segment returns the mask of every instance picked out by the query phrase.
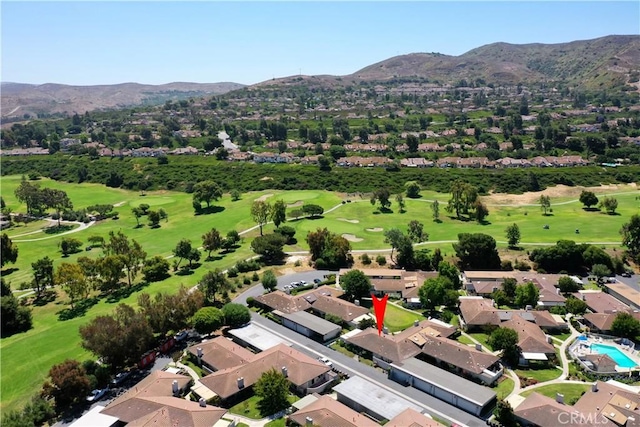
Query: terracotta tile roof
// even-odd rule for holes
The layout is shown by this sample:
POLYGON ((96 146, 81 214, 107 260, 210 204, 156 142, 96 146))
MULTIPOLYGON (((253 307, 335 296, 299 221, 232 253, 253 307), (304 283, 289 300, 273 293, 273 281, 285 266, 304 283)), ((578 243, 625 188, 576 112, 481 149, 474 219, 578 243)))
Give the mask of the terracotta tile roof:
POLYGON ((149 425, 144 423, 155 417, 167 418, 181 426, 194 427, 204 425, 199 420, 210 420, 214 423, 223 416, 226 410, 213 406, 202 407, 197 403, 174 397, 172 387, 173 381, 177 381, 179 389, 183 389, 191 383, 191 378, 183 375, 174 374, 163 371, 155 371, 122 395, 110 403, 101 413, 117 417, 121 422, 130 423, 140 420, 140 426, 149 425))
POLYGON ((388 421, 384 426, 397 427, 441 427, 442 425, 436 421, 429 417, 411 408, 408 408, 402 412, 395 417, 388 421))
POLYGON ((478 351, 469 346, 444 338, 433 337, 426 340, 422 347, 422 352, 427 355, 444 362, 475 374, 480 374, 486 369, 490 367, 500 360, 500 358, 491 354, 478 351))
POLYGON ((215 370, 221 370, 237 366, 248 362, 254 358, 255 354, 243 347, 224 337, 220 336, 210 340, 194 345, 187 349, 190 353, 197 357, 197 348, 202 348, 202 362, 208 365, 215 370))
POLYGON ((546 341, 546 336, 539 326, 522 318, 519 314, 514 314, 511 319, 502 323, 500 327, 514 329, 518 334, 519 341, 518 344, 522 352, 539 353, 544 353, 549 354, 555 352, 555 347, 546 341))
POLYGON ((256 355, 252 361, 236 367, 217 371, 201 379, 201 383, 223 399, 230 397, 239 391, 238 378, 244 378, 244 387, 247 388, 251 386, 259 379, 263 372, 273 368, 280 371, 283 366, 287 368, 289 381, 297 387, 322 375, 330 370, 326 365, 282 343, 256 355))
POLYGON ((383 335, 379 336, 376 329, 370 328, 360 333, 345 340, 347 342, 377 355, 381 356, 385 360, 397 363, 414 356, 420 353, 420 348, 412 342, 406 339, 396 340, 390 335, 383 335))
POLYGON ((298 296, 289 295, 281 291, 277 290, 272 292, 258 296, 254 299, 262 304, 267 306, 274 310, 278 310, 288 314, 299 311, 303 311, 309 309, 311 306, 306 300, 298 296))
POLYGON ((552 399, 543 395, 534 392, 515 408, 514 413, 517 417, 539 426, 554 426, 559 425, 559 419, 570 419, 570 413, 573 412, 573 408, 559 403, 552 399))
POLYGON ((347 406, 335 400, 328 395, 324 395, 314 402, 300 410, 289 416, 290 419, 302 426, 306 425, 307 417, 311 418, 313 426, 326 427, 377 427, 380 425, 366 416, 353 410, 347 406))

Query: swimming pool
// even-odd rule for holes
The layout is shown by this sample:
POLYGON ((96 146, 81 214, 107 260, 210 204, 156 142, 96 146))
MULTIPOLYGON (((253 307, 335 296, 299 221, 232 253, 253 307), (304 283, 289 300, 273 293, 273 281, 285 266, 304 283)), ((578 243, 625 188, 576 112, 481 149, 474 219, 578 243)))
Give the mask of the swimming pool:
POLYGON ((590 347, 592 350, 600 354, 605 354, 615 361, 618 366, 624 368, 633 368, 639 365, 630 358, 619 349, 615 347, 607 345, 593 343, 590 347))

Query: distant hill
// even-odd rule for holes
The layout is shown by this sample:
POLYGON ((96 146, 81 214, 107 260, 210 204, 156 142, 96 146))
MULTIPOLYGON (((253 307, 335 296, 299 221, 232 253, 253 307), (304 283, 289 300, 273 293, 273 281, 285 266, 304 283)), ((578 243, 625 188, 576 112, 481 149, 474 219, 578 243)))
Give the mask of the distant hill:
POLYGON ((464 79, 468 81, 482 79, 488 82, 510 84, 521 82, 562 81, 581 85, 590 89, 601 87, 608 87, 626 82, 630 72, 640 70, 640 35, 613 35, 595 39, 556 44, 529 44, 519 45, 504 43, 494 43, 477 48, 459 56, 437 54, 419 53, 397 56, 364 68, 346 77, 359 80, 387 80, 397 77, 421 77, 442 82, 454 82, 464 79))
POLYGON ((245 86, 237 83, 193 83, 177 82, 160 85, 147 85, 135 83, 127 83, 111 85, 81 86, 74 86, 50 83, 39 85, 3 82, 0 87, 1 97, 2 117, 22 117, 26 114, 34 115, 39 114, 69 113, 83 113, 87 111, 111 109, 143 105, 161 104, 168 100, 178 100, 201 96, 222 94, 245 86))

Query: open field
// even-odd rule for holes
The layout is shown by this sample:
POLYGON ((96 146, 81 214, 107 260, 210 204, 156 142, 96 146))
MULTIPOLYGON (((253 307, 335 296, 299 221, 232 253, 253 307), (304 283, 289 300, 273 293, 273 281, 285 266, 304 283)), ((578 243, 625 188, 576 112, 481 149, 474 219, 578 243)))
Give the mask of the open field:
MULTIPOLYGON (((351 197, 352 203, 340 204, 346 195, 324 191, 280 191, 272 190, 242 194, 241 200, 233 202, 228 194, 212 205, 220 208, 216 213, 194 216, 190 194, 167 191, 148 192, 145 197, 135 192, 86 183, 73 184, 43 179, 38 182, 44 187, 53 187, 66 191, 77 209, 93 204, 118 204, 119 219, 101 221, 89 228, 67 235, 82 240, 86 246, 88 237, 95 234, 106 238, 109 232, 121 230, 140 243, 149 256, 171 256, 172 250, 181 238, 189 238, 195 246, 201 246, 201 235, 213 227, 226 234, 230 230, 244 231, 255 226, 249 214, 251 203, 262 196, 271 201, 281 198, 288 204, 315 203, 327 210, 338 207, 318 219, 303 219, 286 223, 297 230, 298 244, 284 248, 289 251, 308 251, 304 237, 307 232, 323 226, 337 234, 351 234, 363 240, 352 244, 353 249, 380 250, 388 249, 382 232, 366 230, 396 227, 406 230, 409 221, 415 219, 423 222, 430 238, 425 247, 441 247, 445 253, 451 253, 451 243, 460 232, 482 232, 493 235, 499 242, 505 240, 504 230, 509 223, 519 223, 524 243, 551 243, 563 238, 579 241, 620 242, 618 231, 631 214, 638 212, 637 190, 630 186, 616 188, 620 215, 610 216, 595 212, 585 212, 571 196, 552 198, 553 216, 543 217, 538 206, 491 206, 492 195, 485 201, 490 207, 489 225, 482 225, 450 219, 443 210, 449 195, 424 190, 420 199, 406 199, 406 213, 397 213, 397 205, 391 205, 395 213, 382 214, 365 199, 351 197), (160 229, 152 229, 145 225, 138 229, 131 208, 142 203, 163 208, 169 215, 168 222, 162 221, 160 229), (429 200, 440 200, 442 224, 432 222, 429 200), (550 224, 550 230, 541 230, 544 224, 550 224), (580 228, 580 234, 574 234, 574 228, 580 228)), ((119 301, 135 305, 139 292, 173 292, 182 284, 189 287, 194 286, 206 271, 216 268, 229 268, 238 261, 253 255, 249 246, 251 238, 258 235, 258 229, 243 234, 244 241, 237 251, 204 262, 191 276, 172 276, 165 281, 151 284, 118 301, 101 300, 81 317, 65 321, 58 320, 58 313, 68 305, 65 297, 34 309, 34 328, 25 333, 2 339, 0 343, 2 377, 0 411, 15 409, 38 390, 51 366, 67 358, 86 359, 92 356, 80 347, 79 327, 99 315, 109 314, 119 301)), ((58 245, 62 237, 38 231, 48 223, 39 221, 7 231, 19 248, 18 263, 6 265, 2 274, 15 291, 21 283, 31 281, 31 263, 45 256, 52 257, 56 266, 63 262, 75 262, 79 256, 98 257, 103 252, 97 248, 62 258, 58 245)), ((20 181, 19 175, 2 177, 1 195, 14 212, 24 212, 25 207, 15 200, 14 191, 20 181)), ((391 331, 413 321, 416 315, 404 311, 398 315, 399 325, 389 324, 391 331), (412 318, 401 318, 406 313, 412 318)), ((266 225, 265 232, 273 230, 273 225, 266 225)), ((390 305, 388 310, 397 310, 390 305)))

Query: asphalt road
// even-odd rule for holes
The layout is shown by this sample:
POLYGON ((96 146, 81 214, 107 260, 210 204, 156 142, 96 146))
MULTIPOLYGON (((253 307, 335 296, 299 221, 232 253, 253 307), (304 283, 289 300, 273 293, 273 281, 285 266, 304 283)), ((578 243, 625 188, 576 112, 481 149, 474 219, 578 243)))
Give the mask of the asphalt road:
MULTIPOLYGON (((278 277, 278 282, 277 289, 283 290, 285 285, 288 285, 292 282, 298 282, 303 280, 309 283, 313 283, 313 280, 317 278, 323 279, 324 275, 336 273, 328 270, 312 270, 278 277)), ((236 303, 246 304, 247 298, 252 297, 254 298, 265 293, 261 283, 259 283, 252 287, 234 299, 236 303)))
POLYGON ((618 275, 615 276, 615 277, 617 281, 626 285, 638 291, 640 291, 640 275, 633 275, 629 278, 618 275))

